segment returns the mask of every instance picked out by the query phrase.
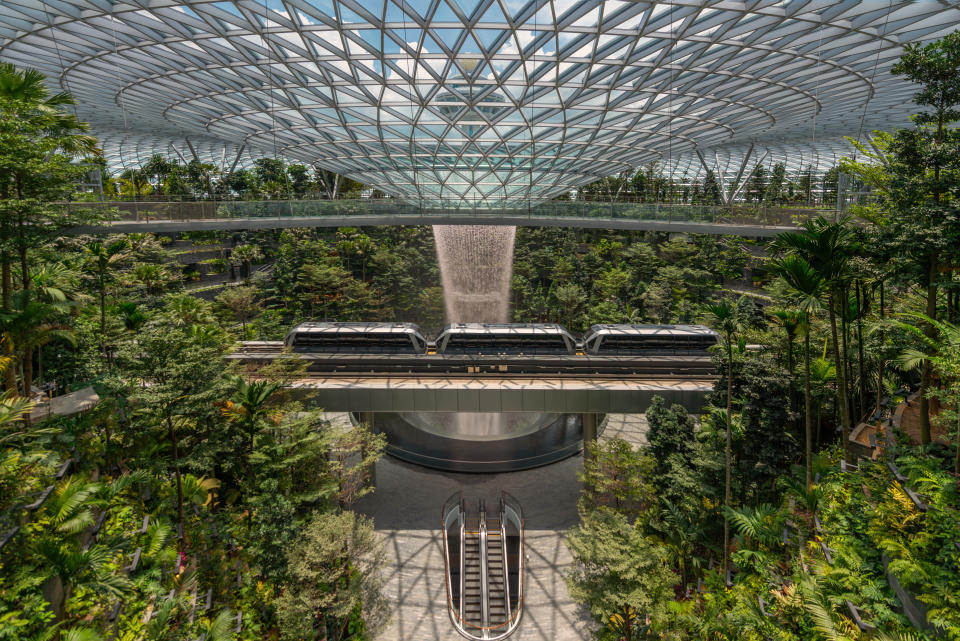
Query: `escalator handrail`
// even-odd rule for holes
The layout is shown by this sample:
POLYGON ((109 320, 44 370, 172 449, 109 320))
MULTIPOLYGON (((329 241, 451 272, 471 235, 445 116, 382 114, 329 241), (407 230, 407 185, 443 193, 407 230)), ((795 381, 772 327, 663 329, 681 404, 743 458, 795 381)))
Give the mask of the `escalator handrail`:
POLYGON ((508 622, 512 615, 510 598, 509 557, 508 553, 505 514, 504 499, 501 493, 500 502, 500 519, 501 541, 501 553, 503 561, 504 583, 505 606, 508 616, 508 622))
POLYGON ((508 621, 511 624, 507 630, 511 631, 516 628, 519 624, 522 613, 524 597, 525 549, 525 520, 522 507, 519 501, 506 491, 501 491, 501 499, 505 509, 503 514, 502 523, 508 514, 507 507, 518 516, 519 522, 514 524, 518 527, 520 538, 518 553, 518 583, 517 608, 508 621))
MULTIPOLYGON (((444 551, 445 581, 448 604, 448 613, 452 623, 457 632, 466 638, 478 641, 501 641, 511 635, 519 625, 523 606, 524 532, 524 520, 522 508, 517 500, 506 492, 502 492, 501 506, 507 505, 518 518, 520 531, 518 594, 517 608, 511 612, 507 621, 493 625, 477 625, 464 619, 462 612, 463 596, 464 561, 463 554, 465 538, 465 511, 461 494, 459 491, 445 503, 443 510, 442 531, 444 551), (456 610, 453 603, 449 569, 450 564, 446 525, 446 518, 451 509, 457 509, 461 535, 461 565, 460 569, 461 579, 461 611, 456 610), (504 630, 495 636, 488 636, 491 631, 504 630)), ((480 546, 482 557, 482 578, 486 578, 486 551, 485 544, 480 546)), ((501 529, 502 541, 505 541, 505 520, 508 510, 501 508, 501 529)), ((479 524, 482 531, 486 532, 485 518, 481 518, 479 524)), ((487 591, 482 589, 482 600, 487 603, 487 591)), ((505 574, 505 583, 509 584, 509 575, 505 574)))
POLYGON ((490 624, 489 617, 489 588, 488 565, 487 534, 485 506, 481 498, 480 503, 479 534, 480 573, 481 593, 481 619, 482 629, 488 629, 490 624))

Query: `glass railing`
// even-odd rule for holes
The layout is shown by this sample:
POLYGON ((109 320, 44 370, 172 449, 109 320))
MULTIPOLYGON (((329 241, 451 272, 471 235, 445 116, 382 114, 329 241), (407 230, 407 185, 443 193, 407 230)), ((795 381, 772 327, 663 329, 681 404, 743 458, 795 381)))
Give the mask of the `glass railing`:
POLYGON ((434 201, 420 203, 397 199, 343 199, 339 200, 190 201, 142 202, 79 202, 66 204, 73 212, 97 212, 100 220, 107 222, 184 222, 239 219, 292 219, 296 218, 331 219, 358 219, 354 224, 382 224, 387 221, 403 219, 429 224, 434 220, 465 218, 521 224, 526 220, 548 219, 578 221, 603 220, 676 222, 758 226, 793 227, 819 215, 832 219, 837 214, 832 210, 807 208, 763 207, 744 205, 728 206, 586 201, 537 201, 500 205, 486 201, 460 201, 441 204, 434 201))

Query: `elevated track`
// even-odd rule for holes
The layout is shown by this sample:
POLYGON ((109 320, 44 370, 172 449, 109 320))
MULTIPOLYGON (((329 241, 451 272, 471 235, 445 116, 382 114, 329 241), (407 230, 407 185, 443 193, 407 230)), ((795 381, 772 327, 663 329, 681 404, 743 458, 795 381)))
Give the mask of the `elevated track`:
MULTIPOLYGON (((296 353, 291 356, 306 362, 306 375, 290 384, 308 404, 332 411, 372 412, 492 412, 643 413, 654 396, 660 395, 669 403, 679 403, 692 412, 700 411, 717 378, 708 356, 670 355, 618 357, 581 355, 555 356, 415 354, 411 355, 373 354, 322 354, 296 353)), ((287 355, 278 342, 246 342, 226 358, 246 365, 255 377, 255 369, 287 355)))
MULTIPOLYGON (((405 376, 455 377, 507 379, 522 375, 526 377, 573 378, 589 378, 599 380, 604 378, 667 379, 713 378, 714 370, 710 357, 705 355, 657 354, 645 356, 565 355, 469 354, 378 354, 297 352, 293 356, 307 364, 307 374, 314 377, 351 376, 386 376, 395 374, 405 376)), ((227 359, 251 365, 263 365, 285 356, 281 341, 246 341, 227 359)))

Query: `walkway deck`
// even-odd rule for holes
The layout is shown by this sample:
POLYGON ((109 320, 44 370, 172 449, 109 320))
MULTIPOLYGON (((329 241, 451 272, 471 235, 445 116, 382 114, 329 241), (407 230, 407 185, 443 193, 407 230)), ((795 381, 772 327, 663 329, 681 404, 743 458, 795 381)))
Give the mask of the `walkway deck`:
POLYGON ((771 237, 818 215, 834 216, 829 210, 616 203, 569 201, 534 202, 528 207, 501 209, 486 207, 422 207, 398 201, 365 199, 349 201, 262 201, 134 202, 72 203, 68 206, 78 213, 96 213, 101 221, 68 230, 70 234, 151 232, 158 233, 210 230, 246 230, 303 227, 381 226, 386 225, 494 225, 548 227, 570 227, 771 237))

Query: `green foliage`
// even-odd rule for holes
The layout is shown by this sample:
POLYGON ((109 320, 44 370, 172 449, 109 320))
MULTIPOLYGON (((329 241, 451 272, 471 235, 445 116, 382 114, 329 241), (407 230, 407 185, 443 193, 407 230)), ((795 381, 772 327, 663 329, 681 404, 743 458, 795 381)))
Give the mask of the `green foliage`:
POLYGON ((567 544, 575 561, 566 580, 573 600, 587 606, 595 621, 605 626, 612 627, 627 641, 643 638, 646 617, 657 618, 665 613, 675 580, 667 566, 664 551, 652 543, 623 516, 607 507, 581 513, 581 522, 567 535, 567 544))
POLYGON ((305 525, 297 543, 288 553, 289 581, 277 604, 284 639, 326 638, 334 640, 363 638, 348 631, 352 615, 358 608, 372 620, 382 608, 379 577, 376 571, 382 561, 382 546, 369 519, 348 511, 337 513, 315 514, 305 525))
POLYGON ((635 449, 623 439, 612 439, 592 442, 587 445, 587 453, 580 479, 584 484, 584 492, 582 496, 582 504, 585 509, 595 509, 602 506, 610 507, 633 518, 645 512, 653 498, 653 488, 650 483, 655 466, 655 459, 645 452, 635 449))

